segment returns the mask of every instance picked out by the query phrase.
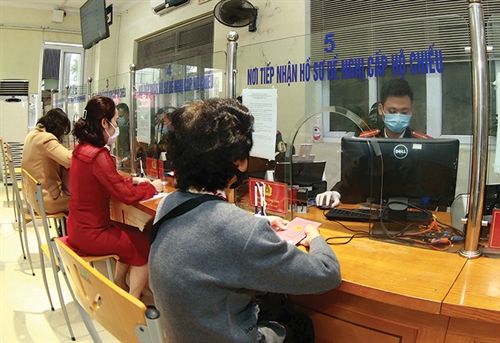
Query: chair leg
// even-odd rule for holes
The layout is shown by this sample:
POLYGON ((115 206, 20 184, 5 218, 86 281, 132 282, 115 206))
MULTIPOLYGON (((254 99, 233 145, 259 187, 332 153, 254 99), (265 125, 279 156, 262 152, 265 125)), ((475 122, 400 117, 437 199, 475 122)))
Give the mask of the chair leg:
POLYGON ((94 342, 98 342, 103 343, 93 323, 92 319, 85 310, 80 304, 77 300, 75 296, 67 275, 66 270, 62 261, 59 254, 58 249, 54 241, 52 239, 51 243, 54 251, 59 263, 61 273, 62 273, 71 296, 76 307, 93 341, 94 342))
POLYGON ((55 310, 53 304, 51 297, 46 275, 44 259, 44 252, 43 254, 41 239, 39 231, 37 226, 33 209, 30 206, 30 211, 32 219, 32 221, 36 235, 38 247, 39 257, 41 267, 42 277, 46 291, 49 301, 52 312, 53 311, 55 310))
MULTIPOLYGON (((62 294, 60 282, 57 274, 58 268, 55 263, 55 257, 56 256, 49 256, 50 260, 54 278, 56 285, 58 296, 60 303, 61 308, 72 340, 75 341, 76 339, 73 333, 66 307, 62 294)), ((44 261, 45 255, 42 249, 41 239, 39 231, 34 219, 33 221, 34 226, 36 232, 37 240, 39 247, 39 252, 41 264, 42 275, 44 283, 51 307, 51 311, 55 311, 52 301, 47 281, 44 261)), ((48 242, 49 246, 49 254, 53 255, 53 251, 52 249, 51 242, 48 242)), ((32 208, 30 208, 31 213, 33 218, 35 218, 32 208)))
POLYGON ((16 181, 14 177, 14 181, 15 181, 12 186, 12 193, 14 214, 17 222, 17 217, 18 209, 16 203, 16 198, 15 191, 14 187, 17 187, 17 179, 16 181))
MULTIPOLYGON (((40 236, 35 220, 32 221, 32 222, 34 226, 37 239, 39 256, 42 274, 42 277, 46 291, 49 301, 52 312, 53 311, 55 310, 54 307, 51 297, 46 275, 44 259, 44 254, 42 249, 42 245, 40 236)), ((32 213, 32 218, 35 218, 33 214, 32 213)))
POLYGON ((66 218, 62 217, 58 219, 59 222, 61 227, 61 231, 63 236, 67 236, 66 227, 66 218))
MULTIPOLYGON (((59 277, 57 274, 58 272, 58 268, 55 263, 55 256, 51 256, 51 261, 54 279, 56 284, 58 296, 60 303, 61 308, 63 312, 68 329, 72 340, 75 341, 76 339, 73 332, 69 318, 66 307, 66 305, 63 298, 61 286, 60 282, 59 277)), ((49 246, 50 251, 54 252, 53 251, 53 247, 49 246)))
POLYGON ((9 208, 10 206, 9 194, 8 183, 8 178, 6 177, 5 186, 6 186, 6 190, 7 204, 9 208))
POLYGON ((107 258, 109 259, 106 259, 106 263, 108 275, 109 280, 114 283, 114 277, 111 263, 111 259, 107 258))
MULTIPOLYGON (((23 255, 23 258, 26 259, 26 254, 24 246, 23 235, 23 230, 21 220, 20 212, 19 208, 18 208, 16 217, 16 221, 18 224, 18 229, 19 237, 23 255)), ((15 207, 18 207, 17 204, 15 204, 15 207)), ((24 221, 23 222, 24 224, 24 221)))
POLYGON ((23 220, 23 226, 24 240, 26 248, 26 252, 32 273, 33 276, 35 276, 35 273, 33 267, 31 255, 29 249, 29 245, 27 233, 27 227, 26 222, 27 221, 23 220))

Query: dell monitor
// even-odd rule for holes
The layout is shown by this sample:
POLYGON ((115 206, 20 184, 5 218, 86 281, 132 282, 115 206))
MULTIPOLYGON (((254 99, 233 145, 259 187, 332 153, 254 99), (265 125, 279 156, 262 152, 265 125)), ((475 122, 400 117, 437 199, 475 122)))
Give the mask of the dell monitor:
POLYGON ((342 202, 351 204, 360 203, 367 203, 384 205, 397 204, 405 206, 396 210, 405 210, 407 205, 429 210, 451 206, 454 199, 456 186, 459 148, 459 140, 443 138, 429 139, 403 138, 399 139, 343 137, 341 143, 341 186, 342 202))

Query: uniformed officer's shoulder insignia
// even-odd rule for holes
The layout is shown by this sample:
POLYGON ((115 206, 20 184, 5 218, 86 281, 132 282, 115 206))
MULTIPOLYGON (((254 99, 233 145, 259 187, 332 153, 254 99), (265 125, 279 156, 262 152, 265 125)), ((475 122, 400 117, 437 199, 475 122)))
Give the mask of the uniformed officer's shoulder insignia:
POLYGON ((360 132, 359 137, 364 138, 366 138, 375 137, 379 135, 381 131, 380 129, 371 129, 373 130, 365 131, 360 132))
POLYGON ((413 138, 418 138, 431 139, 432 137, 423 133, 416 131, 412 131, 411 133, 413 138))

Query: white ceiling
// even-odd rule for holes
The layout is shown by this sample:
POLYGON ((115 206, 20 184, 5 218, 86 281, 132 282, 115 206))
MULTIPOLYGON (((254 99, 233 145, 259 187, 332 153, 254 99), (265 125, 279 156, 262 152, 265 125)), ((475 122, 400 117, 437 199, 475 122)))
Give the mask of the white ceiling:
MULTIPOLYGON (((32 8, 47 10, 63 9, 68 13, 79 13, 79 9, 87 0, 0 0, 0 6, 6 6, 32 8)), ((113 4, 113 10, 119 13, 125 11, 137 3, 138 3, 142 0, 106 0, 106 5, 113 4)))

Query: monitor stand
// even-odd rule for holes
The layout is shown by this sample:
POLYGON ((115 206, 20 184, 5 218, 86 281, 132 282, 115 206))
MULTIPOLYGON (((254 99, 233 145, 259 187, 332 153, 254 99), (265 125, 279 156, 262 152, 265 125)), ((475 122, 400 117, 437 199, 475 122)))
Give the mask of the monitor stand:
POLYGON ((406 197, 390 197, 388 203, 389 204, 387 209, 388 213, 387 214, 387 219, 390 221, 405 221, 407 216, 408 203, 409 199, 406 197))
POLYGON ((430 215, 422 212, 408 211, 409 203, 409 199, 406 197, 392 197, 394 198, 389 198, 388 205, 383 216, 383 221, 374 222, 369 233, 371 238, 388 239, 392 236, 401 233, 402 230, 407 231, 415 231, 419 225, 430 220, 430 215))

